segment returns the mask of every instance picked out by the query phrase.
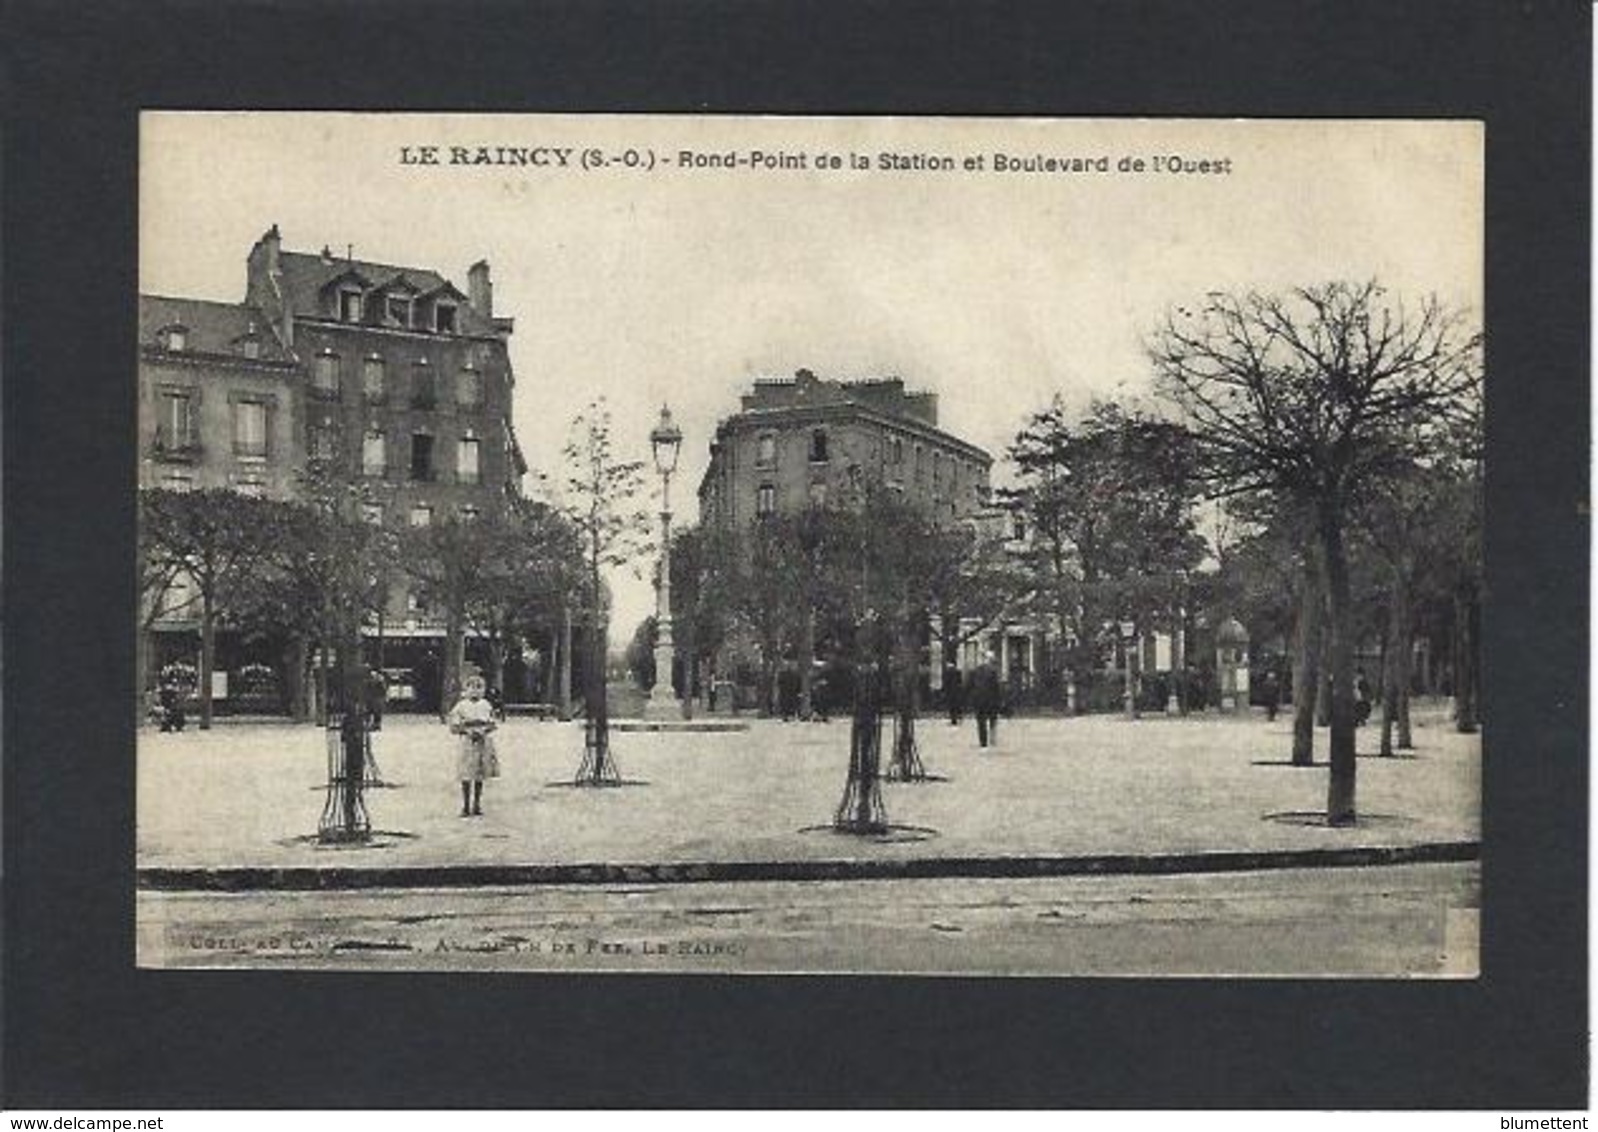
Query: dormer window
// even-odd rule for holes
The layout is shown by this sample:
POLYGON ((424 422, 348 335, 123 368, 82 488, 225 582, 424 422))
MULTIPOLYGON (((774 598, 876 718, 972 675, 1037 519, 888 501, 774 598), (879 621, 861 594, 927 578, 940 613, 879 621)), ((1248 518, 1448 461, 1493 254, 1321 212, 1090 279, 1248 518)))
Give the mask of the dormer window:
POLYGON ((340 321, 348 323, 356 323, 361 321, 362 313, 362 303, 360 291, 353 289, 341 289, 338 293, 338 314, 340 321))
POLYGON ((186 341, 187 331, 185 326, 175 324, 164 328, 160 333, 161 344, 167 351, 180 352, 186 348, 186 341))
POLYGON ((260 341, 256 336, 252 335, 243 339, 240 344, 242 354, 245 358, 254 360, 260 358, 260 341))
POLYGON ((411 300, 408 296, 390 295, 385 299, 385 313, 387 321, 400 326, 409 327, 411 319, 411 300))
POLYGON ((435 306, 435 332, 442 334, 452 334, 456 332, 456 307, 452 304, 440 303, 435 306))

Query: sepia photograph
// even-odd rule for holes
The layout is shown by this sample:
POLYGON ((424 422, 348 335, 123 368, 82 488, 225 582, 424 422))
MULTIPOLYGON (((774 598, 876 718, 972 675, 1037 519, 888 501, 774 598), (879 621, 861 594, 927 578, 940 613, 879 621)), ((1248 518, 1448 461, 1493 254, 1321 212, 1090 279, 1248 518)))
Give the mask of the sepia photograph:
POLYGON ((676 974, 1475 979, 1481 972, 1485 128, 1470 120, 884 117, 144 111, 139 120, 137 358, 137 512, 135 961, 140 968, 676 974))

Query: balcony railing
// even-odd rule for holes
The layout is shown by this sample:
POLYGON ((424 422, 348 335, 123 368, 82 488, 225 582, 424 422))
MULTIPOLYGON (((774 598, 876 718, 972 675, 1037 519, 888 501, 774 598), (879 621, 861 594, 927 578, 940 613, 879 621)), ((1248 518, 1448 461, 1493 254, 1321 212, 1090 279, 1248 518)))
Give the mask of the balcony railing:
POLYGON ((150 446, 150 455, 157 460, 170 463, 195 463, 203 456, 203 448, 198 439, 193 436, 170 438, 158 433, 153 439, 150 446))

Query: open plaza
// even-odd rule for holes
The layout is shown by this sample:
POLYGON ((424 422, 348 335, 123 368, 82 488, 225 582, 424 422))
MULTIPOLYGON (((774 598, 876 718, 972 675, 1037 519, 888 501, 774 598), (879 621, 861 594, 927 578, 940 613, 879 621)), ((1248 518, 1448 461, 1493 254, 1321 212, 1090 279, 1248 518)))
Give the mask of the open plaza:
POLYGON ((569 785, 583 753, 582 725, 511 718, 497 735, 502 775, 487 784, 482 818, 461 818, 452 736, 428 716, 391 716, 372 738, 383 785, 364 794, 375 836, 368 847, 331 848, 316 843, 328 768, 325 732, 306 725, 225 723, 208 732, 141 733, 138 764, 138 865, 145 880, 153 870, 340 869, 460 866, 919 860, 1313 851, 1338 848, 1476 844, 1479 834, 1481 736, 1457 734, 1440 700, 1416 710, 1415 750, 1387 760, 1376 755, 1376 729, 1359 729, 1359 823, 1335 830, 1312 820, 1325 807, 1327 768, 1287 766, 1291 720, 1246 716, 1021 718, 1001 721, 997 747, 980 749, 971 723, 959 728, 930 715, 917 725, 918 744, 931 782, 882 784, 890 834, 855 838, 829 828, 846 780, 849 724, 751 720, 747 732, 615 732, 610 741, 626 785, 597 789, 569 785))

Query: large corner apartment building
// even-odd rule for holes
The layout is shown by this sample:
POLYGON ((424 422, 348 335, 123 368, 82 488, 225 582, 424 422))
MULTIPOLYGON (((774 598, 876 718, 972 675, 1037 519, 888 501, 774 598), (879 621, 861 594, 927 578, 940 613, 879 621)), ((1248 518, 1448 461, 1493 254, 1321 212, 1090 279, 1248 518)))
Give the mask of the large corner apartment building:
MULTIPOLYGON (((511 423, 515 379, 507 349, 514 321, 495 314, 489 265, 482 260, 467 269, 465 291, 434 269, 386 264, 343 255, 287 251, 275 224, 249 249, 242 302, 140 295, 139 320, 140 486, 176 489, 223 487, 276 498, 293 498, 307 460, 329 461, 369 487, 369 521, 423 526, 444 517, 482 515, 518 493, 526 466, 511 423)), ((411 594, 400 592, 389 614, 390 662, 408 662, 438 643, 443 633, 411 594)), ((187 626, 171 620, 160 627, 174 638, 162 652, 176 654, 187 626)))
POLYGON ((861 481, 884 486, 937 516, 963 520, 986 506, 992 460, 985 451, 939 428, 936 394, 908 391, 901 377, 848 381, 826 380, 802 369, 791 379, 756 379, 751 392, 742 395, 740 411, 719 423, 711 448, 709 465, 698 490, 702 523, 738 527, 763 514, 792 514, 811 505, 824 505, 861 481))

